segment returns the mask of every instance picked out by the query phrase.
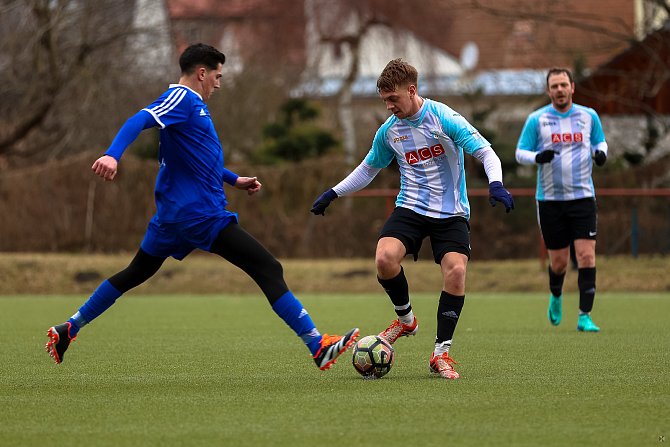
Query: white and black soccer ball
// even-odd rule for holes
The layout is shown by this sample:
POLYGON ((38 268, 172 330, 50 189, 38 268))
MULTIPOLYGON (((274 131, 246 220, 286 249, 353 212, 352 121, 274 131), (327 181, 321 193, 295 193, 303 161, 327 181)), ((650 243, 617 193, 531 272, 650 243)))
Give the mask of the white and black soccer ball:
POLYGON ((381 378, 389 372, 394 362, 395 355, 393 347, 384 339, 377 335, 369 335, 359 340, 354 347, 352 359, 352 363, 357 372, 367 379, 374 379, 381 378))

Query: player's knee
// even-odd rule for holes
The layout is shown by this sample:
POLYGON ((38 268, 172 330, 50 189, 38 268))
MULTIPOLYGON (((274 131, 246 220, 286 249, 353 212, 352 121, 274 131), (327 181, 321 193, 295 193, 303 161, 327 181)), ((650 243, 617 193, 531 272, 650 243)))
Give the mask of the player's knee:
POLYGON ((131 289, 136 287, 146 281, 154 275, 158 269, 150 268, 142 268, 131 265, 109 278, 109 281, 119 292, 124 293, 131 289))
POLYGON ((586 268, 595 266, 595 254, 593 253, 578 253, 576 254, 577 262, 578 266, 581 267, 587 267, 586 268))
POLYGON ((550 268, 555 274, 560 275, 564 274, 567 270, 567 258, 565 259, 560 258, 558 259, 552 259, 550 268))
POLYGON ((283 267, 279 261, 275 258, 265 260, 262 270, 270 277, 275 278, 283 278, 283 267))
POLYGON ((591 267, 595 265, 595 256, 591 254, 581 256, 577 258, 578 264, 581 267, 591 267))
POLYGON ((400 269, 400 264, 398 260, 388 252, 384 251, 378 251, 375 259, 378 275, 383 278, 388 278, 396 275, 400 269))
POLYGON ((446 267, 444 277, 445 286, 461 286, 465 284, 466 270, 465 265, 459 264, 454 264, 446 267))
POLYGON ((274 258, 268 258, 261 263, 255 264, 252 268, 245 270, 249 275, 259 286, 269 301, 271 305, 285 293, 289 290, 283 276, 283 268, 280 262, 274 258))

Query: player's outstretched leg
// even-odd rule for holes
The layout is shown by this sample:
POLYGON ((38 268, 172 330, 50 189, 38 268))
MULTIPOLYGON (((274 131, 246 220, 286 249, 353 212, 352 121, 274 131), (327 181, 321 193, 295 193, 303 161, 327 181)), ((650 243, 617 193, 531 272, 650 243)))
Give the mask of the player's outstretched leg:
POLYGON ((548 318, 551 324, 555 326, 559 325, 561 321, 562 317, 562 294, 557 297, 552 294, 550 298, 548 309, 548 318))
POLYGON ((62 363, 65 351, 67 350, 71 342, 75 340, 76 336, 70 336, 70 330, 72 326, 70 322, 67 322, 62 324, 54 326, 48 329, 47 334, 49 339, 45 346, 45 349, 54 360, 56 364, 62 363))
POLYGON ((453 366, 456 363, 453 358, 452 359, 446 351, 440 355, 432 354, 429 364, 430 371, 435 374, 437 374, 441 377, 447 379, 457 379, 461 376, 455 370, 453 366))
POLYGON ((580 314, 578 320, 577 330, 581 332, 599 332, 600 328, 593 322, 589 314, 580 314))
POLYGON ((383 338, 391 344, 394 344, 398 338, 405 336, 412 336, 417 333, 419 328, 417 319, 414 316, 412 323, 408 325, 400 322, 399 319, 394 320, 385 330, 378 334, 379 336, 383 338))
POLYGON ((320 343, 320 347, 313 357, 316 364, 320 370, 327 370, 336 362, 337 358, 349 348, 356 340, 359 335, 359 328, 354 328, 348 332, 343 336, 331 335, 323 334, 320 343))

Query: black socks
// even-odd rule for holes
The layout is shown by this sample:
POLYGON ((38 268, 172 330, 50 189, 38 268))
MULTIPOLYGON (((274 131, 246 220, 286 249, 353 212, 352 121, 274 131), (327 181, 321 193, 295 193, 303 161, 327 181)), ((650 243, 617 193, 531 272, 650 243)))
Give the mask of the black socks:
POLYGON ((551 266, 548 267, 549 281, 549 285, 551 293, 555 297, 560 297, 562 293, 562 289, 564 281, 565 276, 565 272, 560 275, 552 271, 551 266))
POLYGON ((579 308, 581 313, 589 313, 592 309, 594 301, 596 288, 596 267, 591 267, 589 268, 578 268, 578 286, 580 295, 579 308))
POLYGON ((443 291, 442 291, 439 302, 437 316, 437 332, 436 343, 440 343, 446 341, 451 341, 464 303, 465 296, 456 296, 443 291))
POLYGON ((412 311, 409 298, 408 284, 402 266, 400 272, 397 276, 390 279, 382 279, 378 277, 378 281, 382 286, 390 298, 394 305, 396 314, 400 317, 406 315, 412 311))

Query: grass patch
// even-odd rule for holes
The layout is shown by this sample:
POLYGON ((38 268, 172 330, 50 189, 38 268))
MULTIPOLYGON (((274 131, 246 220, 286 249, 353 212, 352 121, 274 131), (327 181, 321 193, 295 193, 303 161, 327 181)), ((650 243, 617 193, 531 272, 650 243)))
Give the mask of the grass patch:
MULTIPOLYGON (((598 334, 576 333, 577 295, 565 295, 563 325, 553 328, 546 321, 546 299, 536 294, 470 293, 451 350, 463 379, 450 382, 430 376, 427 364, 434 340, 436 296, 415 293, 412 304, 422 324, 418 335, 396 343, 397 358, 393 370, 380 381, 364 381, 354 370, 346 354, 331 371, 319 372, 304 347, 258 295, 161 295, 124 297, 103 316, 83 330, 58 367, 43 350, 46 327, 67 318, 83 302, 80 296, 5 296, 0 301, 4 337, 0 347, 0 437, 3 445, 41 445, 67 439, 99 446, 189 445, 282 446, 381 444, 389 446, 497 445, 542 446, 587 445, 657 445, 660 436, 670 439, 670 382, 668 378, 670 333, 667 328, 670 300, 666 294, 599 293, 593 317, 603 330, 598 334)), ((380 293, 301 295, 320 331, 340 333, 357 324, 365 335, 379 332, 393 316, 389 302, 380 293)))

